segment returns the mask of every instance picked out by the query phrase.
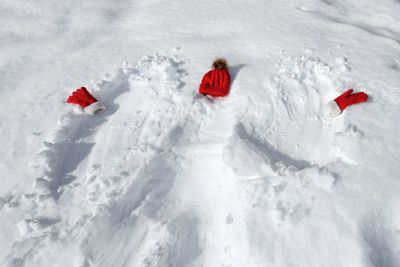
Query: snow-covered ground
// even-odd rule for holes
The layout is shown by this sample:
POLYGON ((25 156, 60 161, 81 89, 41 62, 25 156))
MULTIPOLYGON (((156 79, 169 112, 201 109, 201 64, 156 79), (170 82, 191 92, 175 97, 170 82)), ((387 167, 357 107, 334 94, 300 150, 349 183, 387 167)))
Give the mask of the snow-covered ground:
POLYGON ((400 0, 365 1, 361 0, 224 1, 146 0, 99 1, 1 0, 0 6, 0 266, 7 266, 284 266, 351 266, 400 267, 400 0), (230 96, 221 100, 199 97, 196 92, 202 76, 216 56, 224 56, 230 65, 232 80, 230 96), (65 102, 69 94, 79 86, 86 86, 108 109, 98 116, 90 117, 65 102), (340 117, 330 118, 325 113, 324 104, 343 92, 347 87, 370 94, 369 102, 349 107, 340 117))

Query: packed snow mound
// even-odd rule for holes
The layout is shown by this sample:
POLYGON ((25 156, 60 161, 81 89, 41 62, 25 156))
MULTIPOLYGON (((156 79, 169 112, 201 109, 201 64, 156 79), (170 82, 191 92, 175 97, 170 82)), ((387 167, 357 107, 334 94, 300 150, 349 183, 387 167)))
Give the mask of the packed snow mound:
POLYGON ((0 266, 30 266, 282 266, 400 266, 399 203, 400 127, 398 123, 400 71, 398 1, 386 0, 378 4, 359 1, 316 0, 280 2, 201 2, 125 1, 112 5, 103 1, 53 3, 49 1, 20 4, 7 0, 0 4, 0 22, 7 27, 0 30, 0 94, 4 105, 0 105, 0 177, 0 266), (216 56, 223 56, 228 60, 231 77, 230 94, 225 98, 212 98, 197 94, 199 82, 216 56), (370 101, 349 107, 339 117, 331 118, 326 113, 325 104, 349 88, 368 93, 370 101), (103 113, 88 117, 80 108, 65 103, 66 98, 75 88, 84 86, 107 107, 103 113))

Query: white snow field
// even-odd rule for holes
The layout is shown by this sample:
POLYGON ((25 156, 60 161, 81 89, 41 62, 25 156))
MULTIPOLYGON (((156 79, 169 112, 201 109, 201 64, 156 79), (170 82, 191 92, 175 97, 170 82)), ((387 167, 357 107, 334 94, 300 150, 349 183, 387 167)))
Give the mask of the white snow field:
POLYGON ((400 263, 400 0, 367 0, 217 1, 105 0, 67 1, 1 0, 0 9, 0 266, 80 267, 167 266, 245 267, 250 266, 297 267, 398 267, 400 263), (213 99, 197 95, 197 89, 202 77, 217 55, 228 59, 232 80, 229 97, 213 99), (66 102, 67 97, 79 86, 85 86, 108 107, 104 113, 90 117, 66 102), (337 118, 326 116, 325 104, 349 88, 366 92, 370 97, 368 102, 349 107, 337 118))

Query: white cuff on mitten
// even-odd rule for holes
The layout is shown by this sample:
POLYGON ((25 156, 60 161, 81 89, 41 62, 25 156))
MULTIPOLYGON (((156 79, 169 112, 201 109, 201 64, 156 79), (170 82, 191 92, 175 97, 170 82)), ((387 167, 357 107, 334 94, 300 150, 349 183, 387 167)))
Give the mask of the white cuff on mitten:
POLYGON ((342 113, 342 111, 339 106, 334 99, 326 104, 326 110, 328 114, 332 117, 335 117, 342 113))
POLYGON ((94 103, 84 108, 84 110, 87 114, 92 115, 94 115, 104 110, 105 110, 105 105, 102 103, 98 101, 99 102, 94 102, 94 103))

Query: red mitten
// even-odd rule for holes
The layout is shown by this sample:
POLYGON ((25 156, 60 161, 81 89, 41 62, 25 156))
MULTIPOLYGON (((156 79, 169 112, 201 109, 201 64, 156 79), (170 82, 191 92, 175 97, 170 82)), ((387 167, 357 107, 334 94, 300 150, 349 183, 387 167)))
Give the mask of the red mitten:
POLYGON ((225 96, 227 95, 229 91, 230 81, 230 77, 228 69, 213 69, 215 70, 211 70, 205 74, 203 78, 199 87, 199 93, 201 94, 205 94, 213 96, 225 96))
POLYGON ((333 117, 338 115, 341 114, 344 109, 349 106, 355 104, 365 102, 368 100, 368 95, 363 92, 360 92, 353 94, 353 89, 350 89, 332 101, 328 102, 327 105, 327 110, 329 115, 333 117))
POLYGON ((71 96, 68 97, 67 102, 67 103, 76 104, 80 106, 84 109, 84 111, 90 115, 94 115, 100 112, 101 111, 105 110, 105 106, 91 95, 87 90, 85 87, 82 87, 73 92, 71 96))

